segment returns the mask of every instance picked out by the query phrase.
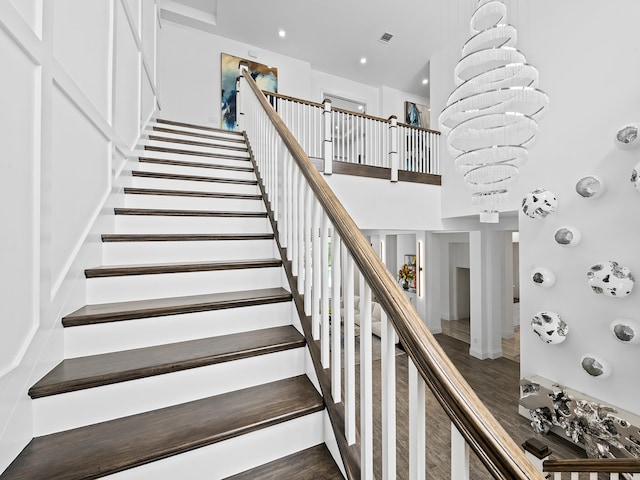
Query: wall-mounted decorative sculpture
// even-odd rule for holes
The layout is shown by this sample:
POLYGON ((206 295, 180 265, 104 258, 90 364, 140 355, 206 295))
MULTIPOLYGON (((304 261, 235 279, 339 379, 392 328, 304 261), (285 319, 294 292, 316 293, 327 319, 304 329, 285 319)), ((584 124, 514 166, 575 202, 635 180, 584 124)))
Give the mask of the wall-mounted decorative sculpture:
POLYGON ((636 189, 636 190, 640 191, 640 163, 638 163, 634 168, 632 171, 630 180, 633 185, 636 189))
POLYGON ((522 199, 522 209, 523 213, 531 218, 543 218, 557 210, 558 205, 558 201, 555 195, 551 191, 540 188, 530 192, 522 199))
POLYGON ((591 267, 587 273, 589 285, 595 293, 618 298, 625 297, 630 294, 633 289, 635 282, 634 276, 629 268, 617 265, 619 263, 612 261, 605 261, 597 264, 591 267))
POLYGON ((548 288, 554 285, 556 280, 555 274, 550 270, 546 268, 542 267, 536 267, 531 273, 530 277, 533 283, 540 286, 548 288))
POLYGON ((544 343, 551 344, 558 344, 564 342, 569 331, 569 327, 560 317, 557 313, 549 311, 543 311, 535 314, 531 321, 531 325, 533 330, 544 343))
POLYGON ((455 67, 454 74, 457 87, 450 96, 439 118, 441 129, 447 136, 447 144, 459 170, 464 176, 464 181, 472 195, 472 203, 480 207, 480 222, 498 223, 498 206, 506 200, 508 189, 517 181, 519 168, 527 159, 527 149, 537 137, 538 128, 536 120, 548 107, 549 99, 545 93, 537 89, 539 76, 536 68, 527 63, 525 56, 515 48, 517 33, 515 27, 506 23, 507 8, 500 0, 481 0, 470 21, 471 38, 464 44, 460 60, 455 67))
POLYGON ((520 405, 529 412, 533 421, 531 425, 537 433, 548 433, 553 426, 563 429, 566 436, 574 442, 584 445, 588 456, 594 458, 619 458, 640 457, 640 417, 563 386, 541 377, 521 378, 521 390, 520 405))
POLYGON ((640 326, 637 322, 628 319, 618 318, 611 323, 610 326, 611 331, 616 339, 622 343, 629 344, 640 344, 640 326))
POLYGON ((581 232, 577 228, 570 226, 560 227, 555 233, 554 236, 554 240, 560 245, 567 247, 573 247, 577 245, 581 240, 581 232))
POLYGON ((634 124, 629 124, 617 131, 616 138, 617 143, 620 147, 627 148, 634 148, 640 143, 639 138, 639 130, 638 125, 634 124))
POLYGON ((590 175, 582 178, 576 184, 576 192, 581 196, 587 198, 594 198, 599 196, 603 193, 604 189, 604 184, 602 180, 598 177, 594 175, 590 175))
POLYGON ((608 362, 592 354, 587 354, 582 357, 580 362, 583 369, 589 376, 599 378, 604 378, 610 376, 611 370, 609 367, 608 362))

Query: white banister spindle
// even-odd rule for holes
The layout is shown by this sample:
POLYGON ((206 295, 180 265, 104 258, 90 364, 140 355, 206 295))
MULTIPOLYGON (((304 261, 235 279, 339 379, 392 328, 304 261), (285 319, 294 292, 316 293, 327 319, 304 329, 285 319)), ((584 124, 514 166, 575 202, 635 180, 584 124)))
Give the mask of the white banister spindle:
POLYGON ((341 402, 341 392, 342 388, 341 383, 341 363, 341 339, 342 335, 341 328, 341 250, 341 240, 334 227, 332 231, 331 267, 332 279, 331 291, 332 303, 332 345, 331 349, 332 355, 331 361, 332 367, 331 372, 332 396, 335 403, 341 402))
POLYGON ((330 368, 330 333, 329 310, 329 262, 328 251, 329 247, 328 242, 329 222, 327 214, 323 211, 322 213, 321 232, 321 256, 320 265, 322 269, 321 274, 321 325, 322 329, 321 340, 321 362, 324 369, 330 368))
POLYGON ((294 233, 293 235, 294 219, 295 218, 294 211, 294 206, 297 200, 293 197, 294 177, 294 158, 287 154, 288 160, 286 167, 286 181, 285 186, 287 193, 287 216, 286 221, 287 225, 286 234, 287 232, 286 255, 287 260, 292 260, 293 242, 294 233))
POLYGON ((301 194, 299 188, 299 178, 300 170, 295 166, 295 162, 291 162, 292 173, 291 176, 292 204, 292 217, 291 240, 291 251, 290 256, 292 264, 291 263, 292 276, 299 276, 298 267, 299 243, 299 231, 300 233, 299 220, 300 216, 299 209, 301 194))
POLYGON ((554 479, 555 480, 562 480, 561 477, 561 472, 555 472, 553 477, 554 479))
MULTIPOLYGON (((610 480, 619 480, 620 475, 618 474, 620 473, 611 473, 610 478, 610 480)), ((634 480, 636 479, 634 477, 634 480)), ((635 474, 634 476, 635 477, 635 474)))
POLYGON ((373 383, 372 332, 371 316, 372 310, 371 288, 360 273, 359 281, 361 298, 360 321, 360 393, 361 414, 360 418, 361 464, 361 479, 373 479, 373 383))
POLYGON ((344 327, 345 396, 344 400, 345 408, 345 434, 348 445, 353 445, 356 441, 356 399, 355 376, 355 343, 354 320, 354 263, 352 258, 346 249, 343 250, 345 266, 344 287, 344 306, 345 310, 344 327))
POLYGON ((312 261, 312 243, 313 219, 313 201, 314 197, 310 187, 306 186, 305 207, 305 221, 304 225, 305 247, 305 268, 304 305, 305 315, 308 316, 312 314, 312 285, 313 279, 312 274, 313 270, 312 261))
POLYGON ((321 280, 321 252, 320 239, 321 217, 321 207, 316 199, 313 203, 312 249, 312 274, 313 278, 312 283, 312 324, 313 340, 320 340, 320 312, 321 280))
POLYGON ((412 480, 424 480, 426 468, 425 449, 425 383, 412 360, 408 357, 409 395, 409 478, 412 480))
POLYGON ((589 480, 598 480, 598 473, 594 472, 591 472, 589 476, 589 480))
POLYGON ((395 372, 396 368, 395 355, 395 332, 385 311, 381 311, 381 379, 382 385, 381 389, 382 403, 382 480, 392 480, 396 478, 396 378, 395 372))
POLYGON ((333 157, 333 145, 332 138, 333 134, 332 127, 332 102, 328 99, 324 99, 323 106, 324 104, 323 117, 323 152, 324 166, 323 170, 325 175, 331 175, 333 171, 332 167, 333 157))
POLYGON ((453 423, 451 425, 451 476, 452 480, 469 480, 469 447, 465 439, 453 423))
POLYGON ((305 243, 305 195, 307 192, 305 180, 301 170, 298 169, 297 175, 298 191, 298 195, 297 199, 298 203, 298 228, 297 232, 298 240, 298 253, 297 257, 298 261, 298 279, 297 288, 299 293, 304 293, 304 283, 306 275, 304 260, 305 258, 305 252, 308 247, 305 243))
POLYGON ((391 171, 391 175, 390 179, 393 183, 398 181, 398 133, 397 118, 395 115, 390 117, 389 132, 389 160, 391 171))
POLYGON ((572 479, 570 480, 579 480, 580 474, 579 472, 571 472, 570 478, 572 479))
POLYGON ((279 189, 282 193, 281 214, 280 219, 278 222, 278 229, 280 233, 280 243, 283 248, 287 248, 288 244, 287 245, 289 223, 288 222, 289 216, 288 212, 289 204, 289 191, 287 182, 289 169, 288 166, 290 159, 289 153, 284 146, 282 146, 282 156, 281 177, 279 189))

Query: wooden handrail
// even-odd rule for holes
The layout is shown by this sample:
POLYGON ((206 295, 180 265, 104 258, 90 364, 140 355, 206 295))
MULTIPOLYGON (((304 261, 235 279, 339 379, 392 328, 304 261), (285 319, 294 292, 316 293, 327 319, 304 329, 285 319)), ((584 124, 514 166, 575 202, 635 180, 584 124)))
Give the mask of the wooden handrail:
MULTIPOLYGON (((311 101, 267 91, 261 91, 266 96, 273 96, 273 97, 319 108, 323 108, 324 104, 311 101)), ((391 120, 359 112, 333 107, 332 111, 343 113, 385 123, 390 123, 391 120)), ((441 132, 425 128, 415 126, 399 122, 397 125, 421 131, 423 131, 439 135, 441 135, 441 132)))
POLYGON ((524 453, 492 415, 446 355, 407 298, 401 291, 389 272, 331 189, 313 165, 304 151, 248 73, 244 71, 244 76, 308 183, 332 224, 339 234, 356 264, 390 319, 406 351, 438 401, 467 442, 493 476, 499 479, 519 480, 544 479, 526 457, 524 453))
POLYGON ((584 472, 607 473, 640 473, 640 458, 623 458, 609 459, 587 458, 580 458, 576 459, 556 459, 544 461, 543 466, 544 471, 549 473, 562 472, 584 472))

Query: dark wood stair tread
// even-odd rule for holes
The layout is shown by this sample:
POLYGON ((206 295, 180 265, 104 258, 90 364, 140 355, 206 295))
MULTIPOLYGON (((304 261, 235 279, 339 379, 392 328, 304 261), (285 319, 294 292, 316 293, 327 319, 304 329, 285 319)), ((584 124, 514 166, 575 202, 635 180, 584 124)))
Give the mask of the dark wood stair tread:
POLYGON ((238 136, 235 138, 227 137, 220 135, 216 135, 201 133, 184 131, 168 128, 155 126, 151 129, 154 131, 165 133, 175 134, 215 140, 222 140, 232 142, 238 142, 245 143, 245 138, 238 136))
POLYGON ((279 259, 256 259, 252 260, 232 261, 196 262, 189 262, 150 264, 108 265, 85 269, 85 274, 86 278, 97 278, 121 276, 131 276, 160 274, 214 271, 264 268, 281 267, 283 262, 279 259))
POLYGON ((325 444, 320 444, 244 472, 227 478, 226 480, 286 480, 290 479, 301 480, 343 480, 344 478, 338 467, 325 444))
POLYGON ((217 158, 234 160, 250 162, 249 157, 242 156, 221 154, 217 153, 205 152, 198 151, 185 149, 180 149, 165 147, 161 147, 146 145, 143 150, 158 152, 174 154, 187 155, 199 156, 213 158, 217 158))
POLYGON ((161 216, 184 217, 197 217, 246 218, 267 218, 268 214, 264 212, 222 211, 198 210, 185 210, 163 209, 133 208, 114 208, 115 215, 136 216, 161 216))
POLYGON ((196 175, 180 174, 143 171, 137 170, 132 172, 132 177, 138 177, 162 179, 172 180, 193 181, 219 183, 237 184, 246 185, 257 185, 257 180, 240 179, 220 177, 213 177, 196 175))
POLYGON ((182 160, 162 159, 150 157, 138 157, 139 163, 146 163, 159 164, 188 167, 201 168, 224 170, 230 171, 251 172, 255 172, 252 167, 219 164, 199 162, 182 160))
POLYGON ((220 128, 213 127, 194 124, 164 119, 156 119, 156 123, 159 123, 167 125, 179 126, 189 128, 204 130, 209 131, 218 132, 235 136, 244 136, 241 132, 225 130, 220 128))
POLYGON ((163 137, 155 135, 149 135, 149 140, 154 141, 182 144, 202 147, 215 148, 225 149, 237 151, 241 151, 245 152, 248 150, 246 146, 234 146, 214 144, 212 143, 193 140, 183 139, 179 139, 163 137))
POLYGON ((218 442, 324 409, 322 399, 306 376, 299 376, 279 381, 144 413, 33 439, 0 478, 4 480, 24 480, 28 479, 67 480, 93 479, 218 442))
POLYGON ((214 192, 190 191, 181 190, 161 189, 144 188, 124 187, 124 194, 156 195, 163 196, 182 196, 191 197, 214 198, 239 199, 256 200, 262 200, 262 196, 259 194, 242 194, 236 193, 214 192))
POLYGON ((252 240, 273 239, 275 235, 268 233, 257 233, 253 234, 102 234, 102 242, 149 242, 172 241, 210 241, 233 240, 252 240))
POLYGON ((30 398, 38 398, 127 381, 246 358, 305 346, 304 337, 291 325, 239 333, 108 353, 68 359, 64 360, 60 363, 29 389, 30 398))
POLYGON ((62 318, 63 327, 71 327, 111 322, 199 312, 266 304, 285 302, 292 300, 291 293, 280 287, 273 288, 176 297, 87 305, 62 318))

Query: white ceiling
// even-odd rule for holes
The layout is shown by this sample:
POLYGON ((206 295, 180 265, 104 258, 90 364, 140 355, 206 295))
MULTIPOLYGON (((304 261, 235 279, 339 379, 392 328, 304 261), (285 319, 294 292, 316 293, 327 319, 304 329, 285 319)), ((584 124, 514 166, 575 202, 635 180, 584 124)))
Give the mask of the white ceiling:
POLYGON ((186 6, 204 11, 209 18, 215 17, 215 23, 194 22, 192 26, 264 49, 310 62, 313 69, 336 75, 374 86, 383 85, 424 97, 429 97, 429 86, 422 84, 422 78, 429 78, 429 58, 468 28, 470 16, 478 0, 305 0, 175 0, 186 6), (387 45, 378 40, 385 31, 395 35, 387 45), (286 31, 285 39, 278 36, 279 28, 286 31), (367 64, 359 63, 362 56, 367 58, 367 64))

